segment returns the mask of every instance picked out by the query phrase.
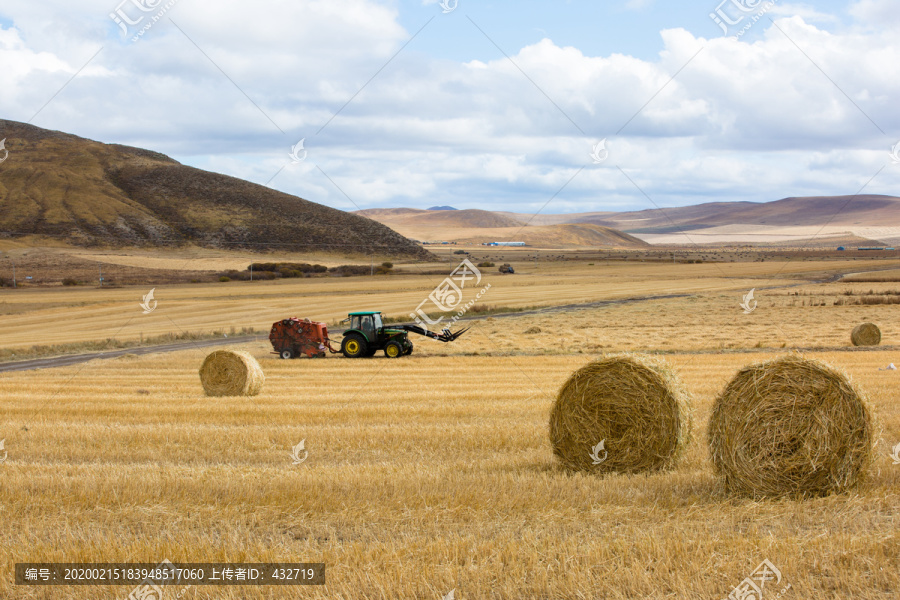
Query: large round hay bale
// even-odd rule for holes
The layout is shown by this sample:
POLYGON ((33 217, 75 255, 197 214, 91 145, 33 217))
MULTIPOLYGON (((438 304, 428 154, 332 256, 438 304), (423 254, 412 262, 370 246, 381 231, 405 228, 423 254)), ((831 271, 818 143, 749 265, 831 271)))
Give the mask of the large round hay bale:
POLYGON ((868 322, 857 326, 851 331, 851 340, 854 346, 875 346, 880 344, 881 338, 881 331, 875 324, 868 322))
POLYGON ((660 470, 672 466, 684 449, 690 438, 692 419, 690 396, 663 362, 644 356, 626 354, 609 356, 589 364, 575 372, 561 388, 550 414, 549 435, 554 453, 564 467, 571 470, 605 473, 611 472, 634 473, 660 470))
POLYGON ((218 350, 208 355, 199 370, 201 382, 205 391, 208 396, 254 396, 261 392, 265 379, 262 369, 258 363, 249 353, 242 351, 218 350))
POLYGON ((852 385, 848 377, 824 363, 795 356, 788 356, 742 368, 716 399, 708 427, 708 443, 715 470, 729 492, 752 497, 819 496, 850 490, 860 482, 873 457, 874 429, 873 420, 864 398, 852 385))

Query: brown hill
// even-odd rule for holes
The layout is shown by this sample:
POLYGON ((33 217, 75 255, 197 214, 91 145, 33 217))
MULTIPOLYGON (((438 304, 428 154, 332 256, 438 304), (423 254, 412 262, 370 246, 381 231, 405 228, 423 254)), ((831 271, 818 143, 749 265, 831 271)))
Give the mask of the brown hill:
POLYGON ((298 251, 328 251, 352 254, 367 253, 424 259, 435 258, 429 252, 380 223, 234 178, 185 166, 162 154, 137 148, 98 142, 13 121, 0 120, 0 139, 5 138, 9 158, 0 165, 0 236, 36 235, 56 237, 78 245, 158 246, 191 243, 211 247, 298 251))
POLYGON ((478 244, 488 241, 517 241, 524 242, 529 246, 543 248, 605 247, 610 248, 636 248, 649 247, 649 244, 633 236, 618 230, 594 224, 561 224, 534 227, 496 228, 485 230, 494 234, 490 240, 484 235, 456 239, 460 242, 478 244))
POLYGON ((397 209, 368 209, 356 213, 378 220, 404 236, 424 241, 454 241, 466 244, 479 244, 496 241, 523 241, 529 246, 545 248, 594 247, 639 248, 649 245, 633 236, 611 228, 590 223, 576 224, 562 224, 542 226, 526 226, 524 222, 501 213, 474 209, 450 211, 428 211, 415 209, 401 208, 397 209))
POLYGON ((427 210, 401 208, 397 209, 372 209, 357 211, 353 213, 386 223, 390 221, 389 225, 399 225, 404 227, 439 228, 488 228, 521 227, 524 223, 514 218, 495 212, 476 209, 454 210, 427 210))
MULTIPOLYGON (((539 216, 534 221, 541 224, 562 223, 593 223, 617 228, 634 233, 667 233, 682 230, 686 231, 731 225, 757 225, 785 227, 820 226, 847 226, 892 227, 900 226, 900 198, 881 195, 859 195, 855 196, 793 197, 767 203, 737 202, 715 202, 690 206, 615 213, 605 212, 539 216)), ((500 213, 513 219, 528 219, 528 214, 500 213)))

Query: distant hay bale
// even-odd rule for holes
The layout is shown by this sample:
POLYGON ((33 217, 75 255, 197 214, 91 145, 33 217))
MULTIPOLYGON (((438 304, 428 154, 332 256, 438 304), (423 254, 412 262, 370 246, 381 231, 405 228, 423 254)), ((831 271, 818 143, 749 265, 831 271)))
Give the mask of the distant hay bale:
POLYGON ((550 414, 549 433, 554 453, 564 467, 571 470, 599 473, 634 473, 655 471, 671 467, 680 456, 690 439, 692 422, 691 400, 688 393, 663 362, 644 356, 622 354, 609 356, 589 364, 575 372, 561 388, 550 414))
POLYGON ((254 396, 261 392, 265 379, 264 374, 259 364, 249 353, 242 351, 217 350, 208 355, 199 370, 201 382, 205 391, 208 396, 254 396))
POLYGON ((715 470, 729 492, 750 497, 821 496, 850 490, 859 483, 873 458, 874 427, 873 419, 863 396, 855 390, 847 376, 824 363, 795 356, 789 356, 742 368, 715 401, 708 429, 708 443, 715 470))
POLYGON ((527 334, 534 334, 541 333, 542 331, 541 327, 534 326, 527 329, 522 333, 527 334))
POLYGON ((880 344, 881 338, 881 331, 875 324, 867 322, 857 326, 852 331, 851 336, 851 340, 854 346, 875 346, 880 344))

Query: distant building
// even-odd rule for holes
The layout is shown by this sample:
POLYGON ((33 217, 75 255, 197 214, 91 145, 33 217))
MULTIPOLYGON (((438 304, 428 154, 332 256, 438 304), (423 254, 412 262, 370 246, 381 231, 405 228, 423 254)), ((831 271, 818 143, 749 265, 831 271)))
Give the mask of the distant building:
POLYGON ((845 251, 845 247, 841 246, 840 245, 837 249, 837 251, 845 251))
POLYGON ((525 242, 492 242, 487 244, 489 246, 517 247, 523 247, 526 245, 525 242))

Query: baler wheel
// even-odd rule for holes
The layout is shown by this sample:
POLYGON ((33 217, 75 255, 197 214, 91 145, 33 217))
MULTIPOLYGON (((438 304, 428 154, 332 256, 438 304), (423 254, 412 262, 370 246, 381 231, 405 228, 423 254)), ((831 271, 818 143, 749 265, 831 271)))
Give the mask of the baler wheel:
POLYGON ((285 349, 281 351, 280 356, 283 359, 290 359, 294 358, 294 354, 293 350, 289 349, 285 349))

